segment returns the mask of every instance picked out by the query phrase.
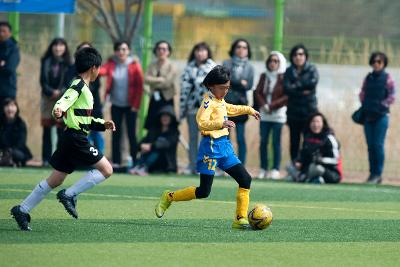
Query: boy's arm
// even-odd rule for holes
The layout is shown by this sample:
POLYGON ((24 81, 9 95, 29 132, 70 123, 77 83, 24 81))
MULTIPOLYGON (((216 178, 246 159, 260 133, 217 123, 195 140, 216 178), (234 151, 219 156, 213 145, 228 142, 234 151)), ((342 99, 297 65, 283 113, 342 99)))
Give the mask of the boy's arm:
POLYGON ((91 130, 98 131, 104 131, 106 130, 105 121, 104 119, 91 117, 92 118, 91 123, 89 126, 90 131, 91 130))
POLYGON ((228 117, 232 117, 242 115, 254 115, 256 112, 252 107, 244 105, 235 105, 227 103, 225 103, 226 108, 228 117))
POLYGON ((78 98, 79 96, 79 92, 76 90, 72 88, 70 88, 64 93, 62 97, 58 100, 53 108, 52 114, 56 116, 54 117, 58 118, 62 117, 62 115, 60 116, 55 115, 55 112, 57 110, 61 110, 63 113, 67 111, 74 103, 78 98))
POLYGON ((209 103, 210 100, 205 101, 205 99, 202 103, 202 104, 197 113, 196 120, 197 120, 198 128, 202 131, 210 131, 222 129, 224 120, 223 119, 218 121, 211 121, 210 119, 212 111, 213 110, 209 107, 210 101, 209 103))

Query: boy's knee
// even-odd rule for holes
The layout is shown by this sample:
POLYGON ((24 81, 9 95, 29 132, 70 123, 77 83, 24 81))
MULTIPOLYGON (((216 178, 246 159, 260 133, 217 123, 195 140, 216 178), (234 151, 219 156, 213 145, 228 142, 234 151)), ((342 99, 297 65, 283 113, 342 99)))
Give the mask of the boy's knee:
POLYGON ((195 192, 196 198, 197 199, 207 198, 209 196, 211 189, 210 187, 210 189, 199 187, 197 187, 195 192))
POLYGON ((103 174, 105 177, 106 178, 110 177, 113 173, 113 168, 110 164, 108 167, 106 167, 103 174))

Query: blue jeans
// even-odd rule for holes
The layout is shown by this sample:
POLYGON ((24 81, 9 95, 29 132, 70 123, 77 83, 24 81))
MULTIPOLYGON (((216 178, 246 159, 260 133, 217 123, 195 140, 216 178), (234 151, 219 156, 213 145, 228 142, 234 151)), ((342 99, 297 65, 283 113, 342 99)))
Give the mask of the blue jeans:
POLYGON ((245 137, 245 122, 240 122, 236 123, 236 134, 238 149, 238 157, 244 166, 245 164, 247 151, 245 137))
POLYGON ((268 147, 270 131, 272 130, 272 135, 273 155, 273 169, 279 170, 280 166, 281 156, 281 134, 283 123, 272 122, 262 121, 260 124, 260 145, 259 149, 260 157, 260 168, 265 169, 263 170, 268 170, 268 147))
POLYGON ((104 153, 104 139, 102 133, 97 131, 90 131, 88 138, 90 143, 92 143, 103 155, 104 153))
POLYGON ((384 163, 384 143, 389 122, 389 118, 387 114, 381 118, 373 122, 365 122, 364 127, 364 131, 368 148, 368 153, 370 169, 370 175, 382 176, 381 175, 383 171, 384 163))

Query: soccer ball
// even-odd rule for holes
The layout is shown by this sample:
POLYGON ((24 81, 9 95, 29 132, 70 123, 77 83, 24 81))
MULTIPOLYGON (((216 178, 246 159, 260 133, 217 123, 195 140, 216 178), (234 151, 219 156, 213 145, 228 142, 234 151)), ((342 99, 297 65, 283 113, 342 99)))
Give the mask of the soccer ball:
POLYGON ((268 228, 272 222, 273 218, 272 212, 270 208, 265 205, 261 204, 256 204, 252 210, 248 213, 248 219, 249 223, 253 230, 262 230, 268 228))

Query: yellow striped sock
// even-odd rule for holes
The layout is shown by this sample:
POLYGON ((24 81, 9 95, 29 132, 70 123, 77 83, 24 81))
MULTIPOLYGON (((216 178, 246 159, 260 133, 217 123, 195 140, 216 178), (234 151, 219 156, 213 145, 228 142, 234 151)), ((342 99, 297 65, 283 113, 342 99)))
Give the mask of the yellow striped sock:
POLYGON ((239 186, 237 193, 237 200, 236 215, 236 219, 245 218, 247 218, 247 214, 249 203, 249 197, 250 189, 240 188, 239 186))
POLYGON ((196 198, 195 193, 196 187, 192 186, 193 187, 189 187, 182 189, 178 190, 174 192, 169 193, 169 200, 172 201, 188 201, 196 198))

